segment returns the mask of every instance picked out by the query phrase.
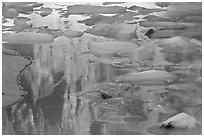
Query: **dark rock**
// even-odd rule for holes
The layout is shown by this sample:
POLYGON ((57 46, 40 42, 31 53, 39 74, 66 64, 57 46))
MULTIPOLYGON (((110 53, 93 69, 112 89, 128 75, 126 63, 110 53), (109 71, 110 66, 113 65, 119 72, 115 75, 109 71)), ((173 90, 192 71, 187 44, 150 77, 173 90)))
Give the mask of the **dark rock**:
POLYGON ((147 31, 144 35, 148 36, 150 39, 155 30, 153 29, 151 29, 147 31))

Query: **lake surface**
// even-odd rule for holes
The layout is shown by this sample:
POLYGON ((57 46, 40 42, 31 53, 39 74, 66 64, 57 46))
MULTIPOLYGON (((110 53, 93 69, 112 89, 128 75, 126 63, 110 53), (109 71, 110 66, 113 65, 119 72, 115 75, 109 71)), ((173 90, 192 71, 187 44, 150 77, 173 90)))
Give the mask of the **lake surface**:
POLYGON ((19 3, 3 3, 2 16, 2 62, 2 134, 13 135, 80 135, 152 135, 156 134, 169 135, 195 135, 202 134, 202 3, 178 3, 174 2, 138 3, 119 2, 89 3, 47 3, 27 2, 19 3), (176 117, 173 121, 169 118, 176 117), (178 117, 180 113, 184 117, 178 117), (164 123, 170 119, 170 123, 164 123))

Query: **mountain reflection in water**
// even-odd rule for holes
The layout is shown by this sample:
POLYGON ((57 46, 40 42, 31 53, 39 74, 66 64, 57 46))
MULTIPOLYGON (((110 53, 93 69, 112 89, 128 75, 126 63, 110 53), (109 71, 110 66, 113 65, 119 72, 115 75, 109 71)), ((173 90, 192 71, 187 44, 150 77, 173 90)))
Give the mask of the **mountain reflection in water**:
MULTIPOLYGON (((42 44, 30 43, 7 43, 3 42, 3 48, 16 51, 22 56, 32 62, 20 71, 18 77, 18 84, 23 90, 27 92, 23 99, 16 103, 3 108, 2 113, 2 134, 57 134, 81 135, 94 134, 119 134, 123 135, 128 134, 138 135, 143 134, 201 134, 202 124, 198 124, 197 127, 190 129, 163 129, 156 126, 160 123, 177 114, 184 112, 194 117, 198 121, 202 122, 202 49, 199 45, 200 37, 197 33, 192 35, 181 32, 171 33, 169 31, 173 31, 175 26, 169 26, 168 31, 162 31, 166 37, 160 37, 159 30, 157 27, 148 36, 144 27, 140 26, 140 18, 135 27, 143 30, 137 33, 129 28, 127 24, 132 25, 135 20, 131 21, 121 18, 122 22, 112 21, 109 22, 118 24, 119 28, 114 29, 114 25, 106 24, 110 18, 105 18, 106 10, 101 9, 104 13, 99 18, 97 14, 89 16, 93 12, 89 11, 82 11, 88 13, 81 15, 74 15, 80 13, 70 8, 71 15, 63 10, 64 6, 51 3, 46 4, 55 10, 49 14, 50 9, 38 10, 34 11, 42 14, 30 15, 32 20, 36 20, 33 23, 33 30, 29 29, 26 31, 34 31, 40 29, 42 33, 50 34, 54 36, 54 42, 42 44), (94 28, 85 25, 88 17, 92 18, 94 16, 101 19, 102 24, 94 24, 94 28), (117 49, 112 49, 108 47, 122 41, 125 43, 126 47, 120 45, 117 49), (78 30, 63 33, 59 30, 67 29, 67 24, 70 28, 78 30), (82 23, 70 19, 76 16, 82 23), (60 16, 61 11, 62 12, 65 17, 60 16), (193 86, 189 89, 188 84, 193 86), (45 18, 39 16, 43 14, 45 18), (38 20, 43 22, 38 24, 38 20), (109 32, 111 28, 114 32, 109 32), (87 30, 80 33, 76 31, 83 31, 87 30)), ((146 13, 149 14, 152 10, 139 7, 138 14, 146 13)), ((119 15, 125 9, 120 7, 115 14, 119 15)), ((169 15, 174 15, 175 10, 170 10, 169 15)), ((163 7, 158 9, 153 12, 163 11, 163 7)), ((129 11, 134 9, 138 7, 129 7, 129 11)), ((202 23, 197 19, 196 25, 202 23)), ((163 6, 168 3, 159 3, 163 6)), ((118 3, 120 6, 124 3, 118 3)), ((190 20, 190 14, 187 21, 190 20)))

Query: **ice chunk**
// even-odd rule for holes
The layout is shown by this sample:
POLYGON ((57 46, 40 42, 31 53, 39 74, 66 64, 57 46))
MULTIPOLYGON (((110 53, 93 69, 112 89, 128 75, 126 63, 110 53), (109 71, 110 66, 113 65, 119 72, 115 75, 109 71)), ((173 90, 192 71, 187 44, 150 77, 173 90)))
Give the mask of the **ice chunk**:
POLYGON ((31 44, 37 44, 50 43, 54 41, 54 36, 47 34, 38 33, 28 32, 21 32, 19 33, 3 33, 2 36, 2 40, 7 42, 10 43, 16 43, 31 44))

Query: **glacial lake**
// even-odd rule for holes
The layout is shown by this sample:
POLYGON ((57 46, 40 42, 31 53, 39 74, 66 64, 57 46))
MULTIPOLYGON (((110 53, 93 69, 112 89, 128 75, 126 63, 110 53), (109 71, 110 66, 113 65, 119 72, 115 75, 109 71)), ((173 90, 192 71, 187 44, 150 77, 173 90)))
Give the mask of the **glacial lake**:
POLYGON ((123 135, 202 135, 202 2, 146 2, 141 3, 135 2, 104 2, 92 3, 78 2, 74 3, 58 2, 54 3, 24 2, 2 2, 2 13, 2 135, 123 135))

